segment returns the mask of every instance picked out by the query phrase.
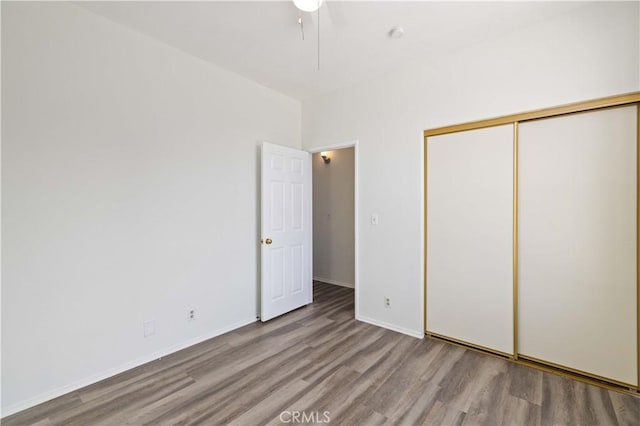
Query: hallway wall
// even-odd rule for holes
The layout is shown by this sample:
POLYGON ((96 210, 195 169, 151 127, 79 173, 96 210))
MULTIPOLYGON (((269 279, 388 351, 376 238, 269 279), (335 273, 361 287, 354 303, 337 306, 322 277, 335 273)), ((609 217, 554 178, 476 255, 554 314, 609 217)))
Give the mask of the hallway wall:
POLYGON ((314 279, 333 284, 354 288, 354 148, 346 148, 329 152, 331 163, 325 164, 319 153, 313 154, 313 273, 314 279))

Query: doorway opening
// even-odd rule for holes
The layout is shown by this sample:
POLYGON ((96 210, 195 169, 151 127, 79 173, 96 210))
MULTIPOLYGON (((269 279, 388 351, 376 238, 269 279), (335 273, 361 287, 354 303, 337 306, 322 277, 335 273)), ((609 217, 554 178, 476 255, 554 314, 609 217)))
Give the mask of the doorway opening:
POLYGON ((357 141, 343 144, 322 147, 311 150, 312 155, 313 197, 312 207, 313 215, 313 253, 312 257, 314 301, 327 297, 338 297, 346 301, 353 300, 354 305, 352 317, 358 317, 358 213, 358 188, 357 181, 358 152, 357 141))

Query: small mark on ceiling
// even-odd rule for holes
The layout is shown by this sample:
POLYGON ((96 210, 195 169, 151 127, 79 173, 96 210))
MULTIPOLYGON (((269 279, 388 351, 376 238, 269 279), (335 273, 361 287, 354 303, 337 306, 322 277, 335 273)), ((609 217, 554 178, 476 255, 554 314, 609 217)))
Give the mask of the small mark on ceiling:
POLYGON ((394 39, 398 39, 403 37, 405 33, 405 31, 403 27, 399 26, 395 26, 389 30, 387 34, 389 38, 394 39))

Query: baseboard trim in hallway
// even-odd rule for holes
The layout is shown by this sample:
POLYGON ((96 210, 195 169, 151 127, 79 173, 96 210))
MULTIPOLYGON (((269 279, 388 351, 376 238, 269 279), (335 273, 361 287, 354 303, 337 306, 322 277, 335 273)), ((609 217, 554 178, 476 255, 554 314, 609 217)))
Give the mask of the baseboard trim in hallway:
POLYGON ((313 279, 314 283, 316 281, 340 286, 353 289, 355 287, 353 283, 349 283, 341 281, 335 280, 319 277, 314 276, 313 279))

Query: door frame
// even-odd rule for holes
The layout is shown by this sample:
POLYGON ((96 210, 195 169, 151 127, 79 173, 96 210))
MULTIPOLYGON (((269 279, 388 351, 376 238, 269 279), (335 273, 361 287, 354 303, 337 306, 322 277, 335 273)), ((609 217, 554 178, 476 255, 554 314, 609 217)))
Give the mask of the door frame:
MULTIPOLYGON (((358 299, 359 291, 359 231, 359 171, 359 141, 355 140, 305 149, 312 154, 324 151, 330 151, 348 148, 354 148, 354 292, 355 318, 359 319, 359 303, 358 299)), ((312 253, 312 269, 313 267, 313 251, 312 253)), ((313 244, 313 231, 312 233, 312 246, 313 244)))

